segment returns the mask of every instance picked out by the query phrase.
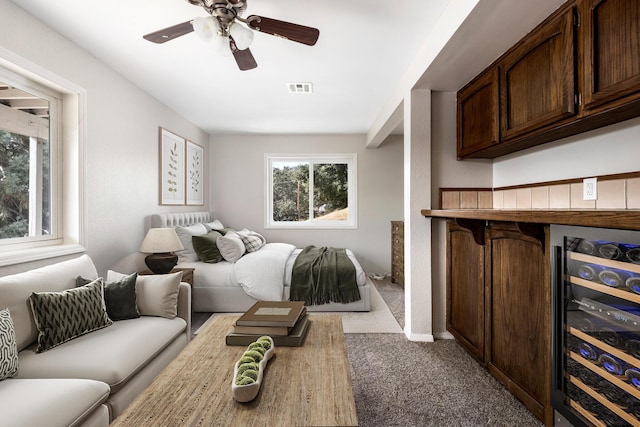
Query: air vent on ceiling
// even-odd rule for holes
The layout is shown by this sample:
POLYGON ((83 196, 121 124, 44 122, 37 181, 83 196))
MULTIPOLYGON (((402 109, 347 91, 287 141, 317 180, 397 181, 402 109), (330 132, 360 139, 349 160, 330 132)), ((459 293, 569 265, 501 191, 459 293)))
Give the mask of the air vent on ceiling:
POLYGON ((289 83, 287 84, 289 92, 290 93, 312 93, 313 91, 312 83, 308 82, 297 82, 295 83, 289 83))

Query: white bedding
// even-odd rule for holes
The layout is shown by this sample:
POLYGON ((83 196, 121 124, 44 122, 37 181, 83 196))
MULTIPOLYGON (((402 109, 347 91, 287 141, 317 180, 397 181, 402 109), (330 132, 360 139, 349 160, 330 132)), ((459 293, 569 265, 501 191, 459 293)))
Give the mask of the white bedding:
MULTIPOLYGON (((225 261, 212 264, 200 262, 182 262, 177 267, 194 267, 194 288, 242 287, 247 294, 258 300, 282 300, 285 286, 290 286, 292 269, 297 255, 303 250, 287 243, 268 243, 258 251, 246 254, 234 264, 225 261)), ((364 286, 366 282, 366 275, 353 253, 347 248, 346 252, 356 268, 356 281, 359 286, 364 286)))

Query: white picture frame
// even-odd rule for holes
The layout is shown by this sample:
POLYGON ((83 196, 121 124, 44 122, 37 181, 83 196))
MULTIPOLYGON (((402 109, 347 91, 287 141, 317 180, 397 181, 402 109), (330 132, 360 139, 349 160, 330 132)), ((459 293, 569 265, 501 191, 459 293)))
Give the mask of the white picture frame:
POLYGON ((203 182, 204 178, 203 174, 204 156, 204 148, 188 140, 186 142, 186 155, 185 159, 186 165, 185 167, 186 171, 185 183, 186 201, 186 205, 204 205, 204 197, 203 182))
POLYGON ((185 205, 185 150, 186 140, 178 135, 164 128, 160 128, 160 186, 160 205, 185 205))

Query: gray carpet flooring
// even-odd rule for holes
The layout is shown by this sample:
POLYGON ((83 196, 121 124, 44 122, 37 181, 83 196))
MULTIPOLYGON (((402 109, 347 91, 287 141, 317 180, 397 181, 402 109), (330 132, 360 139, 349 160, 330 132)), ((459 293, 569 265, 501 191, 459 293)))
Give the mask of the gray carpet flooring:
MULTIPOLYGON (((521 427, 542 425, 529 411, 453 340, 438 340, 433 343, 420 343, 408 341, 404 334, 345 334, 359 423, 361 427, 413 426, 462 427, 488 426, 521 427)), ((386 279, 378 281, 374 280, 374 284, 400 324, 404 326, 404 294, 402 288, 386 279)))

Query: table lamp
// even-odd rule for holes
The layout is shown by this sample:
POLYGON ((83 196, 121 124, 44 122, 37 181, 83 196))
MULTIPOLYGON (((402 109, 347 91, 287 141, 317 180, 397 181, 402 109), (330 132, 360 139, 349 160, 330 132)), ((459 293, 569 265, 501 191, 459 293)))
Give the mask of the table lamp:
POLYGON ((150 270, 156 274, 166 274, 170 272, 177 263, 178 257, 173 251, 185 249, 173 228, 151 228, 148 231, 139 249, 140 252, 149 253, 145 258, 145 263, 150 270))

